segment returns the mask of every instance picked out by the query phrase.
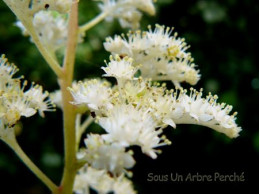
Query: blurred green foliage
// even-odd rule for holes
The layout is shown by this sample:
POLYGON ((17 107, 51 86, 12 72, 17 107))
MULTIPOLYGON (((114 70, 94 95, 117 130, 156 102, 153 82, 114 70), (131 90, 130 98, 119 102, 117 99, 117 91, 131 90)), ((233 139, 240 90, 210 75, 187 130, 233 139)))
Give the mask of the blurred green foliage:
MULTIPOLYGON (((173 142, 172 146, 162 148, 163 152, 156 161, 142 155, 138 149, 134 148, 137 164, 133 171, 135 186, 140 193, 258 193, 259 133, 259 110, 258 93, 259 89, 258 42, 258 1, 250 0, 192 0, 188 1, 176 0, 158 0, 157 7, 157 13, 155 17, 144 16, 142 23, 142 29, 146 29, 147 25, 157 23, 175 27, 180 36, 185 38, 191 46, 190 50, 201 73, 201 80, 195 88, 204 88, 206 92, 217 93, 220 97, 219 101, 223 101, 234 106, 234 110, 239 112, 237 122, 243 129, 239 138, 231 140, 223 135, 203 127, 184 125, 178 126, 176 130, 166 129, 166 134, 173 142), (241 183, 147 183, 147 174, 152 172, 161 174, 175 172, 201 172, 205 174, 210 174, 216 171, 226 174, 245 172, 245 182, 241 183)), ((61 118, 61 110, 56 112, 47 113, 46 118, 34 117, 22 120, 22 131, 18 137, 19 142, 26 152, 38 166, 58 184, 61 177, 63 162, 63 140, 61 118)), ((5 53, 8 58, 20 68, 19 74, 25 75, 25 79, 41 84, 46 90, 51 91, 58 89, 55 77, 33 44, 29 41, 29 37, 23 37, 18 28, 14 26, 16 18, 4 3, 0 0, 0 53, 5 53)), ((99 68, 104 65, 104 61, 110 55, 102 48, 105 37, 128 31, 120 28, 117 22, 109 23, 103 22, 87 33, 84 42, 78 46, 75 73, 75 79, 80 80, 85 78, 100 77, 104 72, 99 68)), ((49 192, 38 179, 31 173, 27 169, 7 146, 0 142, 0 173, 1 177, 0 188, 0 193, 44 193, 49 192)), ((81 0, 79 22, 82 24, 97 15, 99 11, 95 1, 87 1, 81 0)), ((92 125, 90 129, 94 131, 100 131, 100 127, 92 125)), ((63 57, 60 51, 58 54, 60 61, 63 57)), ((186 84, 182 86, 189 88, 186 84)))

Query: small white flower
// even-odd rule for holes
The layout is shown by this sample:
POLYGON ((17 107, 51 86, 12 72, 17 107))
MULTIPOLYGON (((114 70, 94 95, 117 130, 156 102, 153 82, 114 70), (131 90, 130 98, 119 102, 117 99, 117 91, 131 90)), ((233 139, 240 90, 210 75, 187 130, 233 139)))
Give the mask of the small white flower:
POLYGON ((8 61, 6 57, 5 59, 5 55, 1 55, 0 60, 0 90, 3 90, 7 87, 6 84, 10 84, 17 81, 17 79, 14 79, 13 76, 17 71, 18 73, 18 68, 13 64, 8 63, 8 61))
POLYGON ((171 127, 176 128, 176 124, 175 123, 172 119, 172 116, 174 111, 173 106, 173 102, 172 98, 168 95, 164 95, 160 94, 160 95, 154 97, 150 102, 151 108, 152 108, 152 112, 155 117, 158 121, 158 123, 162 125, 163 124, 173 126, 171 127))
POLYGON ((125 169, 129 169, 133 167, 135 163, 135 161, 130 153, 131 152, 125 152, 125 148, 120 145, 116 143, 109 143, 104 141, 100 135, 96 134, 90 134, 85 140, 85 144, 87 148, 85 151, 85 157, 87 161, 93 168, 100 169, 104 169, 110 172, 114 175, 118 175, 122 173, 125 169))
POLYGON ((1 102, 0 109, 0 117, 3 118, 3 121, 10 126, 14 125, 21 117, 22 116, 26 117, 30 117, 34 115, 36 113, 36 109, 31 107, 30 104, 30 102, 23 96, 21 91, 17 91, 12 92, 7 92, 2 95, 1 94, 0 100, 1 98, 0 104, 1 102))
POLYGON ((147 78, 151 78, 154 80, 170 80, 178 86, 180 82, 185 81, 192 85, 196 84, 200 78, 199 71, 195 69, 195 65, 189 53, 185 52, 188 48, 187 44, 184 41, 184 39, 178 38, 176 32, 173 37, 171 34, 173 29, 164 26, 156 25, 154 32, 150 26, 148 31, 140 32, 142 31, 130 32, 128 34, 128 41, 123 34, 122 38, 116 35, 114 39, 110 37, 106 39, 106 41, 104 44, 105 49, 110 52, 114 55, 126 55, 134 59, 134 66, 141 64, 140 68, 142 77, 147 78))
POLYGON ((142 15, 143 14, 134 8, 130 8, 126 10, 118 13, 119 14, 115 17, 119 18, 119 22, 122 27, 124 28, 128 28, 135 29, 139 28, 140 22, 142 15))
POLYGON ((57 90, 51 93, 50 94, 50 98, 53 103, 59 108, 62 109, 62 97, 61 90, 57 90))
POLYGON ((104 42, 104 48, 108 51, 113 51, 114 54, 123 54, 127 56, 131 56, 133 55, 130 46, 129 48, 129 44, 123 39, 121 37, 117 35, 115 35, 114 38, 108 37, 106 38, 106 42, 104 42))
POLYGON ((126 178, 123 174, 118 177, 113 178, 104 170, 98 170, 94 168, 86 166, 82 167, 84 168, 81 168, 76 176, 73 189, 74 192, 77 193, 89 194, 89 190, 90 188, 94 190, 98 193, 104 194, 105 193, 111 193, 130 194, 135 193, 132 182, 126 178))
POLYGON ((208 127, 225 134, 229 137, 233 138, 238 136, 240 131, 242 130, 240 126, 239 128, 235 122, 236 111, 233 115, 229 115, 230 111, 231 111, 232 107, 227 105, 223 103, 217 103, 217 96, 212 96, 210 93, 206 98, 202 98, 202 91, 199 92, 191 88, 191 92, 189 96, 186 94, 186 90, 181 89, 177 98, 177 93, 175 93, 175 103, 173 107, 180 110, 180 114, 177 118, 173 116, 172 120, 173 119, 176 124, 195 124, 202 125, 208 127))
POLYGON ((0 120, 6 125, 11 126, 15 124, 22 116, 29 117, 35 114, 38 110, 42 117, 44 111, 53 111, 52 106, 53 106, 48 99, 48 93, 43 91, 41 86, 37 85, 32 87, 25 92, 24 89, 27 84, 27 80, 21 83, 20 79, 23 77, 13 78, 13 76, 18 70, 15 65, 7 63, 7 60, 3 54, 0 59, 0 116, 0 120))
POLYGON ((122 175, 120 177, 116 178, 114 183, 113 186, 113 190, 115 194, 135 194, 136 192, 133 187, 133 183, 128 179, 122 175))
POLYGON ((156 131, 156 123, 148 112, 149 111, 144 111, 135 107, 131 105, 126 105, 122 104, 114 107, 110 112, 107 117, 103 117, 99 119, 99 124, 104 128, 107 133, 102 135, 105 140, 109 142, 117 142, 124 147, 132 145, 139 145, 144 153, 148 155, 153 158, 157 157, 156 153, 157 151, 155 148, 169 143, 162 141, 163 139, 158 136, 163 132, 159 131, 156 131))
POLYGON ((98 111, 101 107, 102 108, 111 106, 110 100, 112 92, 110 85, 108 82, 95 79, 91 79, 93 80, 86 80, 84 83, 80 82, 76 85, 69 89, 74 99, 72 103, 76 105, 84 104, 90 108, 92 110, 98 111))
POLYGON ((135 29, 139 27, 139 23, 142 16, 142 13, 139 11, 143 11, 151 15, 155 15, 155 9, 152 0, 102 0, 102 3, 98 5, 102 11, 102 12, 107 13, 108 17, 106 19, 109 21, 113 20, 113 18, 118 18, 121 26, 123 27, 135 29))
POLYGON ((136 74, 137 68, 133 66, 132 67, 133 59, 127 57, 127 56, 122 58, 122 60, 119 56, 115 56, 115 58, 114 59, 111 55, 110 57, 110 61, 111 62, 107 63, 107 67, 102 67, 102 68, 106 73, 106 74, 102 76, 111 77, 115 77, 119 83, 121 79, 124 80, 132 80, 134 77, 135 72, 136 74))
POLYGON ((90 187, 95 190, 99 193, 110 193, 108 192, 112 191, 112 186, 114 182, 114 179, 109 176, 106 172, 105 170, 98 170, 91 167, 84 166, 86 167, 81 168, 77 175, 76 176, 74 184, 73 191, 77 193, 88 194, 89 194, 89 189, 90 187))
POLYGON ((41 11, 37 13, 36 13, 33 19, 33 24, 38 34, 40 39, 45 46, 50 50, 53 52, 62 47, 66 44, 67 36, 68 33, 67 28, 67 21, 62 16, 57 13, 53 13, 52 11, 41 11))
POLYGON ((24 93, 24 96, 29 100, 32 107, 36 108, 41 116, 44 117, 44 111, 53 111, 56 109, 53 109, 54 105, 50 99, 48 98, 49 94, 47 91, 43 92, 42 86, 36 85, 34 86, 33 86, 28 90, 24 93))

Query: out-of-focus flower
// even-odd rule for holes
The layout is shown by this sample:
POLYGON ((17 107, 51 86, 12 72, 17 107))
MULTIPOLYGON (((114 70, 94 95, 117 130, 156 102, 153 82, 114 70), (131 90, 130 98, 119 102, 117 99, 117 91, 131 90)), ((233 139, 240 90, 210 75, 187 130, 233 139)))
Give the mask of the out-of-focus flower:
POLYGON ((64 17, 60 15, 50 11, 41 11, 37 13, 36 13, 33 19, 33 24, 37 33, 38 33, 39 37, 41 41, 49 50, 53 51, 53 52, 62 47, 65 46, 67 38, 68 31, 67 26, 67 22, 64 17))
POLYGON ((142 16, 142 15, 141 11, 145 12, 151 15, 155 15, 155 8, 152 0, 101 0, 101 2, 99 6, 103 13, 105 13, 108 15, 106 19, 109 21, 113 20, 115 18, 119 19, 119 22, 122 27, 127 28, 131 28, 136 29, 139 27, 139 23, 142 16))

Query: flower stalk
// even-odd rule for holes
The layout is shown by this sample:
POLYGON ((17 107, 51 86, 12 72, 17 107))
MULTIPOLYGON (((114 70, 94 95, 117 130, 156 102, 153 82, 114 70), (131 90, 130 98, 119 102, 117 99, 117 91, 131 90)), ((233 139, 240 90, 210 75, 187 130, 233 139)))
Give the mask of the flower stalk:
POLYGON ((38 168, 30 159, 25 153, 20 146, 17 141, 15 135, 14 129, 7 129, 1 131, 7 131, 6 136, 2 136, 1 138, 9 147, 13 149, 13 150, 16 154, 31 171, 52 191, 52 193, 56 193, 58 192, 58 188, 56 184, 55 184, 38 168))
POLYGON ((65 164, 61 186, 61 193, 72 193, 73 184, 77 169, 76 152, 75 148, 76 142, 75 121, 76 117, 76 113, 74 107, 70 103, 72 99, 71 95, 67 89, 71 84, 73 79, 74 65, 76 49, 78 33, 78 3, 76 2, 72 4, 71 10, 69 16, 69 26, 67 47, 62 70, 63 72, 63 77, 59 78, 59 82, 61 89, 63 104, 63 113, 64 135, 65 159, 65 164))
POLYGON ((78 125, 77 123, 76 134, 77 132, 76 137, 76 149, 78 150, 80 143, 81 138, 86 129, 89 127, 94 120, 91 116, 87 116, 89 117, 81 124, 80 125, 80 120, 81 118, 79 114, 77 117, 78 120, 77 121, 78 125))
POLYGON ((105 19, 105 18, 108 14, 107 12, 103 12, 101 13, 93 19, 87 23, 81 26, 80 25, 79 32, 79 33, 83 33, 87 31, 96 25, 100 22, 105 19))

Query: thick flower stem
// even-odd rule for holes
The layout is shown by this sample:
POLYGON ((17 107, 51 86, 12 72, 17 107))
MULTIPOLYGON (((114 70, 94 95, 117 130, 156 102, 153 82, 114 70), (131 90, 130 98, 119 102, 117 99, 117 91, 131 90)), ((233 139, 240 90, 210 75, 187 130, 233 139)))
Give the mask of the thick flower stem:
POLYGON ((75 147, 76 143, 75 130, 75 121, 76 115, 75 110, 71 104, 70 105, 71 97, 71 96, 67 88, 70 84, 69 82, 61 80, 60 82, 62 94, 63 104, 63 120, 64 128, 63 126, 64 132, 64 139, 65 161, 65 165, 63 173, 63 176, 61 184, 61 193, 72 193, 73 184, 77 169, 76 168, 77 161, 76 160, 76 152, 75 147))
POLYGON ((69 24, 68 39, 65 57, 63 67, 63 72, 64 76, 59 79, 59 83, 61 88, 63 104, 64 139, 65 155, 65 165, 62 179, 60 189, 60 193, 72 193, 73 186, 77 168, 76 152, 75 148, 76 144, 76 135, 75 126, 76 112, 74 108, 70 103, 72 100, 71 94, 66 88, 70 87, 73 79, 74 65, 76 49, 78 34, 78 3, 76 2, 72 5, 69 17, 69 24))

